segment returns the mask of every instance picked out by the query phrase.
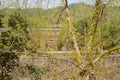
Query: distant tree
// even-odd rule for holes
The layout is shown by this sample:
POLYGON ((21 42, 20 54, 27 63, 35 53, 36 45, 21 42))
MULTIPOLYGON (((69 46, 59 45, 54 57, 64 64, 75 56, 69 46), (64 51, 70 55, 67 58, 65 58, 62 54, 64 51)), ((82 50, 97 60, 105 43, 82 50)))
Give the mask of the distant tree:
POLYGON ((86 37, 87 35, 89 22, 90 21, 87 17, 87 19, 85 19, 74 22, 73 27, 74 25, 74 30, 76 34, 76 38, 80 49, 80 47, 85 47, 86 45, 85 46, 86 42, 86 37))
POLYGON ((117 17, 115 20, 109 19, 109 22, 108 23, 104 23, 103 21, 102 25, 99 26, 102 26, 101 30, 102 32, 101 37, 102 37, 101 41, 102 40, 103 49, 107 49, 120 45, 120 36, 119 38, 120 30, 120 24, 118 19, 117 21, 117 17))
POLYGON ((69 30, 68 26, 65 22, 62 27, 61 25, 60 32, 60 33, 58 37, 57 44, 58 50, 61 50, 63 46, 66 50, 73 50, 73 42, 70 36, 71 36, 71 34, 69 30))

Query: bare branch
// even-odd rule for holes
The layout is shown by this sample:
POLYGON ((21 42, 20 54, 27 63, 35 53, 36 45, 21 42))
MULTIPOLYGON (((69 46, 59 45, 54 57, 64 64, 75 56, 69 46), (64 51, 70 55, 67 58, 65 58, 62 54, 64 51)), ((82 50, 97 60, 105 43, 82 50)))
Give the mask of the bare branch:
POLYGON ((115 47, 105 51, 100 54, 93 62, 93 64, 94 64, 98 61, 103 57, 109 53, 113 51, 118 50, 120 49, 120 45, 115 47))
POLYGON ((77 41, 75 36, 75 32, 74 32, 72 24, 70 15, 68 7, 68 1, 66 0, 62 0, 64 4, 66 12, 67 18, 68 23, 71 34, 72 32, 72 37, 74 45, 74 47, 77 53, 81 58, 82 56, 80 53, 80 52, 77 41))

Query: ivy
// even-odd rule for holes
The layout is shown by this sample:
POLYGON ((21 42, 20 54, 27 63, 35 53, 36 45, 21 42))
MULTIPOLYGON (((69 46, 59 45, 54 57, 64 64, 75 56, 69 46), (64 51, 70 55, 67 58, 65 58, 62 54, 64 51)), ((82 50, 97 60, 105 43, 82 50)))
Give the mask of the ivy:
POLYGON ((19 12, 16 12, 12 13, 9 17, 8 22, 8 26, 10 27, 5 28, 3 25, 2 20, 3 16, 0 15, 0 27, 4 28, 6 30, 1 32, 0 47, 0 52, 1 50, 0 55, 0 80, 13 80, 13 77, 15 70, 19 65, 18 66, 19 62, 18 64, 19 60, 19 58, 17 54, 14 53, 17 52, 22 52, 26 50, 30 50, 33 49, 29 47, 28 44, 31 40, 28 33, 28 25, 25 19, 21 16, 19 12), (3 52, 4 51, 6 52, 3 52))
POLYGON ((1 41, 2 45, 1 44, 0 48, 4 50, 15 51, 23 52, 23 51, 28 49, 28 46, 27 45, 30 40, 30 37, 29 37, 27 29, 28 25, 27 23, 21 15, 20 17, 20 13, 16 12, 14 13, 9 16, 8 23, 8 27, 9 25, 8 30, 8 31, 2 33, 2 37, 3 37, 1 41))

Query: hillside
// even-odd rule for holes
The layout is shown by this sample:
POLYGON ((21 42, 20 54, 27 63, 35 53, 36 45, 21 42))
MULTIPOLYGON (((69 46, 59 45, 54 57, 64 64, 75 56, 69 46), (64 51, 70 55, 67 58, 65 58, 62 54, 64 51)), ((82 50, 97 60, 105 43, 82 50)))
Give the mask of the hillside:
MULTIPOLYGON (((58 22, 57 21, 61 12, 62 12, 63 6, 59 6, 61 7, 51 8, 53 9, 48 9, 46 10, 33 8, 29 10, 29 14, 31 15, 29 15, 32 19, 32 21, 30 22, 36 23, 36 21, 40 23, 41 21, 42 23, 42 25, 40 24, 42 26, 46 26, 44 25, 48 26, 54 23, 54 24, 58 22), (32 15, 33 14, 35 15, 32 15)), ((72 4, 69 6, 71 15, 74 20, 78 20, 78 19, 87 17, 90 16, 86 14, 90 14, 91 16, 92 9, 91 11, 92 7, 92 6, 82 3, 75 3, 73 4, 72 4)), ((63 12, 61 17, 60 18, 60 23, 63 22, 63 21, 65 17, 65 13, 63 12)))

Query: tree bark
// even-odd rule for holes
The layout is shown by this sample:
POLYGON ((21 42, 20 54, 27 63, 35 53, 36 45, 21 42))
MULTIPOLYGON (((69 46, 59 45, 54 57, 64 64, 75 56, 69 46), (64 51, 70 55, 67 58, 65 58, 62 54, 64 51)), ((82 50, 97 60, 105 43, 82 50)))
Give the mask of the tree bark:
POLYGON ((70 15, 68 7, 68 1, 66 0, 62 0, 64 4, 67 17, 67 19, 70 31, 72 35, 72 39, 74 44, 74 48, 75 48, 77 54, 81 57, 80 53, 80 49, 79 49, 77 41, 75 36, 75 32, 74 32, 72 24, 70 15))

